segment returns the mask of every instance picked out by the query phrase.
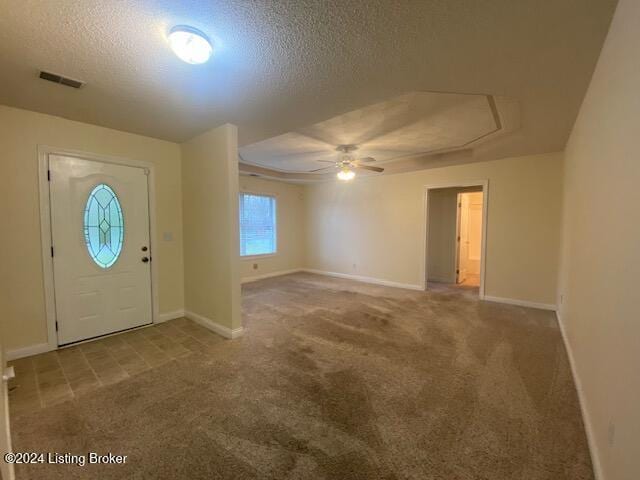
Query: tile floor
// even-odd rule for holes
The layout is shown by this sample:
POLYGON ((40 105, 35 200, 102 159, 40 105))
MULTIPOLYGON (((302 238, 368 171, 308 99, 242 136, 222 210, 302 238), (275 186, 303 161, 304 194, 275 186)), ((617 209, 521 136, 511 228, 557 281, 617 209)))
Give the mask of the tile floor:
POLYGON ((120 381, 172 360, 198 351, 203 352, 209 347, 226 339, 185 318, 180 318, 166 322, 46 353, 9 362, 16 369, 16 376, 9 384, 9 393, 12 415, 27 413, 39 408, 59 403, 94 390, 120 381))
POLYGON ((466 279, 459 285, 479 287, 480 283, 480 276, 477 274, 468 274, 466 279))

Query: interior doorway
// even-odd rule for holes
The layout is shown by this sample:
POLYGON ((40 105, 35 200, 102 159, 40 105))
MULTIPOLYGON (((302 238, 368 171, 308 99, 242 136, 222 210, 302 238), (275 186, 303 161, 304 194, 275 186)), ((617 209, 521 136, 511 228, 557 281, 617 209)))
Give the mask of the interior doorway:
POLYGON ((425 262, 425 289, 439 285, 449 288, 463 288, 478 294, 480 298, 484 298, 484 263, 486 243, 486 222, 488 181, 471 184, 426 187, 425 262))

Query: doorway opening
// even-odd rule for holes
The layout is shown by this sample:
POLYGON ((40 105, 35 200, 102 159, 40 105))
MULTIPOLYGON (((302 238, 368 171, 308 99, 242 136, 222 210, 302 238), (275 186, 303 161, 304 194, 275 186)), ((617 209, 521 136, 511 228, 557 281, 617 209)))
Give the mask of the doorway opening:
POLYGON ((480 184, 433 187, 426 187, 426 223, 425 288, 454 288, 463 289, 482 298, 484 297, 484 256, 486 241, 486 202, 487 182, 480 182, 480 184))

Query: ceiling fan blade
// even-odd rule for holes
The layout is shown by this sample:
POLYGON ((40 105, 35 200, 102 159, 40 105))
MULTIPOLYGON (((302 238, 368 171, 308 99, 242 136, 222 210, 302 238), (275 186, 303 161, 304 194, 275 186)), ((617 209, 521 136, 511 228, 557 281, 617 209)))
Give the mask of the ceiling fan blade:
POLYGON ((311 173, 318 172, 320 171, 335 168, 332 166, 328 166, 330 167, 324 167, 308 171, 305 173, 311 173))
POLYGON ((384 171, 384 168, 379 167, 375 167, 366 165, 355 165, 355 168, 368 170, 380 173, 384 171))
POLYGON ((358 158, 357 162, 373 162, 377 160, 373 157, 364 157, 362 158, 358 158))

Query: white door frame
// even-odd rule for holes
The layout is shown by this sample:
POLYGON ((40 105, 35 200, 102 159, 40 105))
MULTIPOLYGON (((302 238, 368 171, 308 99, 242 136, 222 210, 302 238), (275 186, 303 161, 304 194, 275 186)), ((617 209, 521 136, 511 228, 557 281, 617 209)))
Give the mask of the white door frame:
POLYGON ((147 179, 148 185, 149 216, 151 264, 152 323, 159 323, 159 312, 157 256, 154 248, 157 244, 156 225, 155 166, 150 162, 96 154, 42 145, 38 145, 39 179, 40 213, 42 257, 48 344, 51 351, 59 347, 56 326, 55 285, 53 271, 53 259, 51 255, 52 241, 50 191, 50 184, 48 180, 49 156, 54 155, 73 157, 86 160, 148 169, 147 179))
POLYGON ((428 198, 429 190, 436 189, 449 188, 482 187, 483 197, 482 229, 481 250, 480 280, 479 295, 479 299, 484 299, 485 295, 485 273, 486 253, 487 237, 489 190, 489 179, 485 179, 474 181, 457 181, 447 182, 439 184, 425 185, 423 195, 423 219, 422 232, 423 242, 421 268, 421 286, 423 290, 427 291, 428 265, 428 198))

